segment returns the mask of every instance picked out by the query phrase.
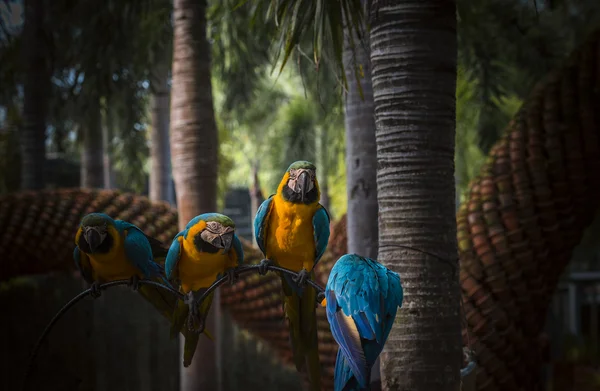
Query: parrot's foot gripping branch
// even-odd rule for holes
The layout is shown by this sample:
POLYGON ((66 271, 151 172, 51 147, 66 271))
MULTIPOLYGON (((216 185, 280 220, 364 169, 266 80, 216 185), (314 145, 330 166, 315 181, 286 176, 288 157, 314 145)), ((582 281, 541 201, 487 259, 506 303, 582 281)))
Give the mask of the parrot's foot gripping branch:
POLYGON ((227 283, 230 285, 234 285, 239 279, 239 275, 236 269, 234 268, 232 268, 225 271, 225 275, 227 278, 227 283))
POLYGON ((129 280, 128 284, 127 285, 134 291, 138 291, 139 287, 139 283, 140 279, 139 276, 135 275, 133 275, 129 280))
POLYGON ((189 306, 189 311, 187 321, 187 326, 189 330, 195 333, 200 333, 204 330, 205 324, 204 319, 200 315, 198 307, 200 306, 194 295, 191 291, 184 297, 184 303, 189 306))
POLYGON ((302 269, 297 275, 291 279, 300 287, 303 287, 306 283, 307 280, 310 279, 310 274, 306 269, 302 269))
POLYGON ((99 298, 101 296, 101 292, 100 283, 97 281, 95 281, 91 284, 90 289, 90 295, 95 299, 99 298))
POLYGON ((262 259, 258 266, 258 271, 260 275, 266 275, 269 270, 268 268, 273 265, 273 261, 272 261, 268 259, 262 259))

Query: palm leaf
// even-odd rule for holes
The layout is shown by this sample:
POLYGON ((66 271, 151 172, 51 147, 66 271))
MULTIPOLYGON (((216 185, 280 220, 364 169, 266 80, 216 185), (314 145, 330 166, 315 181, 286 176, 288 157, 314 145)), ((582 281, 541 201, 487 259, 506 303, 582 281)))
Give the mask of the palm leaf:
MULTIPOLYGON (((311 35, 314 63, 318 67, 324 58, 328 58, 332 61, 338 79, 345 88, 347 84, 343 63, 344 37, 347 32, 359 38, 363 36, 363 24, 364 14, 361 0, 334 1, 324 0, 271 0, 265 14, 264 11, 267 1, 259 1, 255 7, 255 16, 262 17, 266 23, 271 22, 275 25, 280 40, 279 49, 274 60, 278 63, 280 54, 283 59, 279 68, 279 74, 283 70, 293 52, 299 48, 307 35, 311 35)), ((350 46, 354 48, 354 43, 350 46)))

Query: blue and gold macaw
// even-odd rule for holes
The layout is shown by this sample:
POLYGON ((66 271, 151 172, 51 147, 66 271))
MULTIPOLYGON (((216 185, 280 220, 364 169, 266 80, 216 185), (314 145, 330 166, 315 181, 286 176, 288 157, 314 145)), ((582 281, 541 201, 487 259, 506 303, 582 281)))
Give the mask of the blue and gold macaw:
POLYGON ((123 220, 115 220, 103 213, 92 213, 83 217, 75 237, 76 246, 73 254, 75 263, 85 281, 91 284, 92 296, 97 298, 101 294, 99 286, 104 283, 117 280, 129 279, 129 286, 140 293, 164 315, 170 318, 170 312, 174 306, 173 295, 159 288, 148 285, 139 286, 140 277, 170 285, 163 275, 163 268, 155 261, 166 256, 168 250, 160 241, 146 235, 136 226, 123 220))
POLYGON ((173 323, 170 334, 174 336, 181 332, 185 336, 184 353, 184 366, 189 366, 192 360, 201 333, 205 333, 208 337, 212 338, 204 326, 205 321, 210 309, 214 295, 214 291, 198 306, 197 301, 216 280, 222 276, 227 276, 229 283, 233 284, 237 278, 236 268, 242 264, 244 256, 241 242, 235 234, 235 223, 228 217, 218 213, 206 213, 193 218, 186 226, 184 230, 176 235, 169 250, 165 264, 166 275, 169 280, 178 280, 180 287, 180 291, 186 295, 186 300, 179 301, 173 316, 173 323), (184 325, 189 316, 194 322, 190 329, 184 325))
POLYGON ((330 218, 324 207, 319 203, 320 192, 316 176, 316 168, 312 163, 305 161, 297 161, 290 165, 279 185, 276 193, 263 202, 258 210, 254 221, 255 237, 258 245, 266 259, 261 262, 259 272, 265 274, 269 264, 273 263, 279 266, 299 273, 299 278, 293 278, 286 274, 281 275, 284 298, 284 311, 289 323, 291 342, 295 365, 299 372, 307 365, 312 390, 320 390, 321 369, 318 351, 316 312, 316 293, 313 288, 304 286, 306 278, 315 278, 313 269, 324 253, 328 243, 330 232, 330 218))
POLYGON ((334 391, 360 391, 369 390, 371 369, 382 350, 391 330, 398 308, 402 306, 403 292, 399 275, 383 266, 373 259, 365 258, 355 254, 345 254, 335 263, 329 276, 325 291, 325 298, 322 303, 326 308, 326 313, 334 339, 340 346, 337 356, 334 377, 334 391))

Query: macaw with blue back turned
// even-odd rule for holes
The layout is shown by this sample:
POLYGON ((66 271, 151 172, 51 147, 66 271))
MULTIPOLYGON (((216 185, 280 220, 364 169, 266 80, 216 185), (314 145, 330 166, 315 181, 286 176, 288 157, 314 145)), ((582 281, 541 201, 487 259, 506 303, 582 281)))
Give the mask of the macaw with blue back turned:
POLYGON ((192 360, 201 333, 205 333, 211 339, 210 333, 204 329, 204 324, 210 309, 214 295, 214 290, 198 305, 197 301, 216 280, 223 276, 227 276, 229 283, 233 284, 237 278, 236 268, 242 264, 244 256, 241 242, 235 233, 235 223, 228 217, 218 213, 206 213, 193 218, 186 226, 184 230, 176 235, 169 250, 165 264, 167 278, 177 280, 180 285, 180 291, 186 295, 186 300, 179 301, 173 316, 171 335, 174 336, 181 332, 186 336, 184 347, 184 366, 189 366, 192 360), (188 318, 194 322, 184 327, 185 322, 188 318))
POLYGON ((169 317, 175 302, 173 295, 160 288, 149 285, 138 286, 140 278, 145 278, 171 286, 163 275, 163 268, 155 261, 166 256, 168 250, 160 241, 144 234, 142 230, 133 224, 120 220, 116 220, 103 213, 92 213, 83 217, 78 228, 75 239, 76 246, 73 254, 75 263, 85 281, 91 284, 92 296, 96 298, 101 294, 99 286, 104 283, 112 281, 128 279, 130 287, 137 291, 165 316, 169 317))
POLYGON ((319 203, 320 193, 318 182, 316 178, 316 168, 312 163, 305 161, 297 161, 290 165, 279 185, 276 193, 263 202, 258 210, 254 221, 255 237, 258 245, 266 259, 260 262, 259 273, 266 274, 268 265, 273 264, 299 273, 297 278, 291 277, 285 273, 281 275, 284 298, 284 311, 289 323, 292 350, 296 367, 299 372, 307 365, 310 383, 313 390, 320 390, 321 370, 318 349, 316 310, 316 293, 313 288, 305 286, 306 278, 315 278, 313 269, 324 253, 328 243, 330 232, 330 218, 325 208, 319 203))
POLYGON ((374 260, 354 254, 345 254, 334 265, 329 276, 322 305, 326 307, 326 313, 334 339, 340 346, 337 356, 334 377, 334 391, 362 391, 369 390, 371 369, 382 350, 391 330, 398 308, 402 306, 403 292, 399 275, 374 260))

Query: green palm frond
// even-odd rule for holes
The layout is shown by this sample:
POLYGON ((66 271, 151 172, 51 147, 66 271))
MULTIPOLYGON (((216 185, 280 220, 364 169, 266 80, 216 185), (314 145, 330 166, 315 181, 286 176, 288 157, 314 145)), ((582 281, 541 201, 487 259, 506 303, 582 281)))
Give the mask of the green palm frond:
POLYGON ((294 51, 299 49, 302 42, 309 38, 312 42, 312 55, 315 66, 319 68, 324 58, 328 58, 334 66, 339 79, 343 87, 347 88, 347 82, 344 70, 343 57, 345 33, 350 37, 350 43, 352 50, 357 43, 353 37, 363 37, 365 32, 363 26, 364 12, 361 0, 334 1, 330 0, 267 0, 254 2, 253 11, 254 17, 266 23, 275 23, 279 37, 279 48, 275 59, 274 70, 282 55, 279 67, 280 74, 294 51))

